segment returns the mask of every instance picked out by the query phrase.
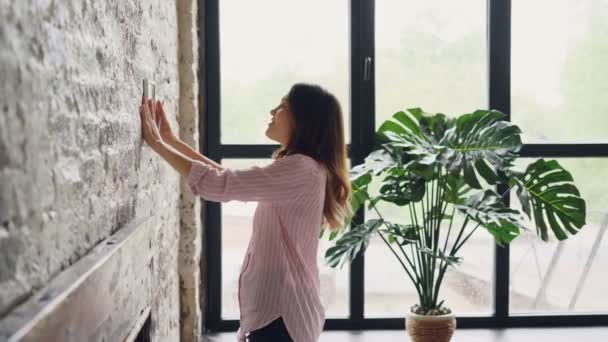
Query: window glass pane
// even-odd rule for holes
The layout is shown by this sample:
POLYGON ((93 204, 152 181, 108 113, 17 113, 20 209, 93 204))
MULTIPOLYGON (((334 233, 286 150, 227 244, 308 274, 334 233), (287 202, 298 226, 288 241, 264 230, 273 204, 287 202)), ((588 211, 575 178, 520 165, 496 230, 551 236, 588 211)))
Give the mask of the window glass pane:
MULTIPOLYGON (((253 217, 256 206, 255 202, 246 202, 232 201, 221 205, 222 219, 222 244, 221 248, 222 254, 222 308, 221 313, 222 319, 239 319, 238 285, 239 273, 252 231, 253 223, 253 217)), ((224 159, 221 164, 226 167, 240 169, 249 167, 255 165, 263 166, 269 164, 271 161, 267 159, 224 159)))
MULTIPOLYGON (((238 290, 238 281, 240 268, 244 257, 251 234, 253 225, 253 217, 256 206, 256 202, 248 202, 233 201, 222 204, 222 243, 221 247, 222 253, 222 306, 221 315, 222 319, 239 319, 238 290)), ((348 317, 348 312, 349 295, 348 278, 348 266, 341 270, 335 270, 324 265, 323 256, 329 244, 326 238, 319 242, 318 262, 320 273, 322 300, 326 307, 326 317, 348 317)), ((243 169, 253 166, 263 166, 271 163, 271 159, 224 159, 221 164, 229 168, 243 169)))
POLYGON ((319 243, 318 263, 320 271, 321 289, 321 295, 323 304, 326 309, 326 318, 347 318, 349 315, 349 303, 350 287, 349 279, 350 269, 349 264, 345 264, 341 269, 335 269, 326 265, 324 256, 327 249, 334 245, 333 241, 328 241, 328 232, 325 232, 319 243))
POLYGON ((608 110, 606 72, 608 68, 608 23, 608 0, 579 1, 575 0, 538 0, 534 1, 512 0, 512 120, 522 128, 524 141, 528 143, 579 143, 608 142, 608 110))
MULTIPOLYGON (((459 316, 476 315, 488 315, 493 311, 494 257, 494 244, 492 236, 482 229, 478 229, 471 237, 457 255, 463 258, 462 263, 454 268, 448 268, 441 290, 440 298, 445 300, 445 305, 455 311, 459 316)), ((410 280, 398 261, 380 237, 376 236, 372 240, 365 254, 365 317, 403 317, 409 308, 418 302, 416 291, 410 280)), ((377 207, 382 217, 393 223, 407 224, 411 223, 408 207, 400 207, 382 202, 377 207)), ((456 214, 452 226, 451 241, 453 241, 463 222, 463 217, 456 214)), ((379 181, 374 180, 370 186, 370 192, 377 193, 380 185, 379 181)), ((379 217, 374 210, 367 210, 366 219, 379 217)), ((449 221, 443 221, 441 232, 446 235, 449 225, 449 221)), ((470 231, 474 226, 468 225, 465 233, 470 231)), ((446 214, 451 214, 451 208, 447 208, 446 214)), ((446 241, 443 234, 439 241, 446 241)), ((401 253, 397 248, 396 252, 401 253)))
POLYGON ((306 1, 292 0, 221 0, 219 10, 220 14, 221 142, 227 144, 250 144, 273 143, 264 135, 270 116, 269 111, 275 107, 295 82, 308 82, 320 84, 337 96, 341 103, 345 118, 345 131, 349 134, 349 35, 349 0, 310 0, 306 1))
POLYGON ((486 0, 473 0, 455 1, 383 0, 376 2, 376 32, 375 36, 376 50, 376 125, 378 126, 396 112, 405 108, 420 107, 429 112, 442 112, 448 115, 460 114, 487 107, 486 0))
MULTIPOLYGON (((602 180, 608 170, 608 158, 561 158, 557 161, 567 170, 571 172, 577 186, 586 202, 587 210, 587 224, 578 234, 560 244, 554 239, 547 243, 538 239, 532 224, 528 233, 524 234, 511 243, 510 262, 511 271, 510 308, 513 313, 531 313, 546 314, 576 312, 608 312, 608 298, 605 294, 606 287, 605 272, 608 266, 608 187, 602 180)), ((523 169, 536 159, 521 159, 517 165, 523 169)), ((520 208, 519 201, 513 192, 511 198, 513 208, 520 208)))
MULTIPOLYGON (((350 296, 350 264, 346 263, 340 268, 333 268, 326 265, 325 260, 325 254, 328 248, 335 246, 335 240, 329 241, 330 231, 325 231, 319 242, 318 260, 321 276, 321 292, 323 304, 326 308, 326 318, 349 318, 350 296)), ((349 158, 347 161, 347 167, 351 168, 351 162, 349 158)))

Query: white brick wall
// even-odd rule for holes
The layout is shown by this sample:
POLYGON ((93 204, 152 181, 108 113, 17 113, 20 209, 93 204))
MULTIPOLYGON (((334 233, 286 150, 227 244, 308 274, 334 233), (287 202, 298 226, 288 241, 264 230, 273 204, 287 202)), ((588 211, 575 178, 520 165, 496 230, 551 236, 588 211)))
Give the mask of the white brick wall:
POLYGON ((154 78, 157 85, 157 97, 165 99, 165 105, 171 116, 177 112, 179 99, 177 11, 175 2, 158 0, 148 1, 132 0, 110 1, 76 0, 22 1, 0 0, 0 317, 58 273, 87 253, 95 244, 137 216, 153 215, 158 223, 155 242, 155 301, 153 311, 153 333, 155 341, 179 341, 178 239, 179 235, 179 176, 146 146, 142 146, 138 109, 142 77, 154 78))

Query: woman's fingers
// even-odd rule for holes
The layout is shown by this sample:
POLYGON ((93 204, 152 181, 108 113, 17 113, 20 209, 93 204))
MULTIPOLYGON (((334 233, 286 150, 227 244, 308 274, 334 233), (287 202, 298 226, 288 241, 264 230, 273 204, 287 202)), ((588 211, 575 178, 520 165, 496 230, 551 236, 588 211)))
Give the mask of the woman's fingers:
POLYGON ((155 104, 153 100, 149 99, 148 101, 148 105, 149 115, 153 122, 158 125, 157 114, 155 108, 155 104))
POLYGON ((170 131, 170 127, 168 124, 164 115, 164 111, 162 107, 162 103, 159 101, 154 101, 143 97, 140 109, 140 116, 142 124, 142 133, 144 139, 148 145, 152 146, 158 143, 164 139, 163 132, 170 131), (161 127, 163 128, 162 131, 161 133, 161 127))
POLYGON ((157 102, 157 111, 162 117, 162 118, 166 119, 166 113, 164 111, 163 104, 164 103, 159 100, 157 102))
POLYGON ((142 119, 142 129, 144 134, 144 138, 147 138, 148 136, 149 122, 149 114, 146 105, 142 105, 142 111, 141 109, 142 119))
POLYGON ((162 126, 163 116, 162 110, 162 106, 160 109, 159 106, 160 102, 158 101, 154 104, 155 108, 155 116, 156 124, 159 129, 159 131, 162 126))
POLYGON ((148 106, 144 104, 143 107, 144 123, 147 125, 149 117, 149 112, 147 107, 148 106))
POLYGON ((148 124, 147 113, 145 105, 142 104, 142 106, 140 106, 140 116, 142 125, 141 126, 142 131, 142 135, 145 141, 148 142, 148 135, 149 137, 148 130, 148 124))
POLYGON ((160 135, 159 130, 155 116, 153 111, 151 110, 153 107, 154 102, 150 100, 149 100, 147 104, 146 110, 147 118, 147 126, 149 138, 149 139, 153 140, 150 142, 157 142, 161 140, 161 136, 160 135))
POLYGON ((144 133, 150 133, 149 131, 151 123, 151 121, 153 121, 150 110, 149 109, 149 105, 148 100, 146 104, 142 105, 143 111, 143 117, 144 129, 147 131, 144 133))
POLYGON ((142 127, 144 127, 147 123, 148 118, 147 111, 145 104, 142 104, 140 107, 140 116, 142 124, 142 127))
POLYGON ((154 116, 153 114, 154 112, 151 104, 152 102, 153 101, 149 99, 147 103, 147 111, 149 123, 154 122, 155 122, 154 116))
POLYGON ((157 110, 157 114, 159 117, 159 121, 162 122, 170 131, 170 126, 169 126, 167 117, 162 104, 160 101, 157 101, 157 105, 156 106, 157 110))
POLYGON ((152 114, 150 110, 150 101, 144 98, 140 107, 140 117, 142 124, 142 134, 144 139, 148 145, 153 146, 154 143, 159 140, 157 137, 158 135, 155 130, 156 127, 154 121, 152 114))
POLYGON ((165 118, 165 114, 160 101, 157 101, 155 105, 156 107, 156 112, 157 116, 159 119, 159 121, 163 121, 165 118))
POLYGON ((168 119, 163 107, 163 103, 160 101, 156 101, 156 113, 158 121, 159 132, 164 139, 170 140, 174 139, 174 135, 171 129, 171 126, 168 119))
POLYGON ((142 136, 144 136, 144 125, 145 121, 144 119, 143 112, 144 106, 142 105, 144 104, 140 105, 139 112, 141 124, 142 130, 142 136))
MULTIPOLYGON (((154 107, 155 105, 155 123, 157 128, 159 132, 162 132, 163 122, 163 120, 162 115, 158 109, 158 107, 155 102, 154 107)), ((161 135, 162 137, 162 134, 161 135)))

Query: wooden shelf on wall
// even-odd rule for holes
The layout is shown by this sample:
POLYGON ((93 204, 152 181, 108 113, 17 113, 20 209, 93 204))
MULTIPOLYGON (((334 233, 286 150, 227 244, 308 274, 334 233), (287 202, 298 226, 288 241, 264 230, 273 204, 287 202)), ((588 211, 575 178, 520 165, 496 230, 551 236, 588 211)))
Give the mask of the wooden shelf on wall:
POLYGON ((141 336, 140 331, 149 321, 151 302, 153 256, 152 239, 154 221, 151 217, 133 221, 93 248, 91 252, 63 271, 45 286, 0 321, 0 341, 132 341, 141 336))

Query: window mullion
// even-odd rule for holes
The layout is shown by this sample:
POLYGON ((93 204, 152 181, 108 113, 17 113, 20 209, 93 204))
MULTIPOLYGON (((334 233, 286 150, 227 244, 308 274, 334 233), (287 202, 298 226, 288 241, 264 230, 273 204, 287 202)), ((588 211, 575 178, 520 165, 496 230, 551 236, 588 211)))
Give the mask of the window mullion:
MULTIPOLYGON (((511 121, 510 114, 510 99, 511 37, 511 0, 488 0, 488 19, 489 93, 489 108, 501 111, 507 115, 507 120, 511 121)), ((509 295, 510 257, 508 245, 504 247, 496 246, 495 252, 494 281, 494 288, 495 318, 497 326, 506 326, 509 314, 509 295)), ((507 185, 498 185, 498 192, 502 193, 508 190, 507 185)), ((509 206, 509 196, 504 196, 505 205, 509 206)))

